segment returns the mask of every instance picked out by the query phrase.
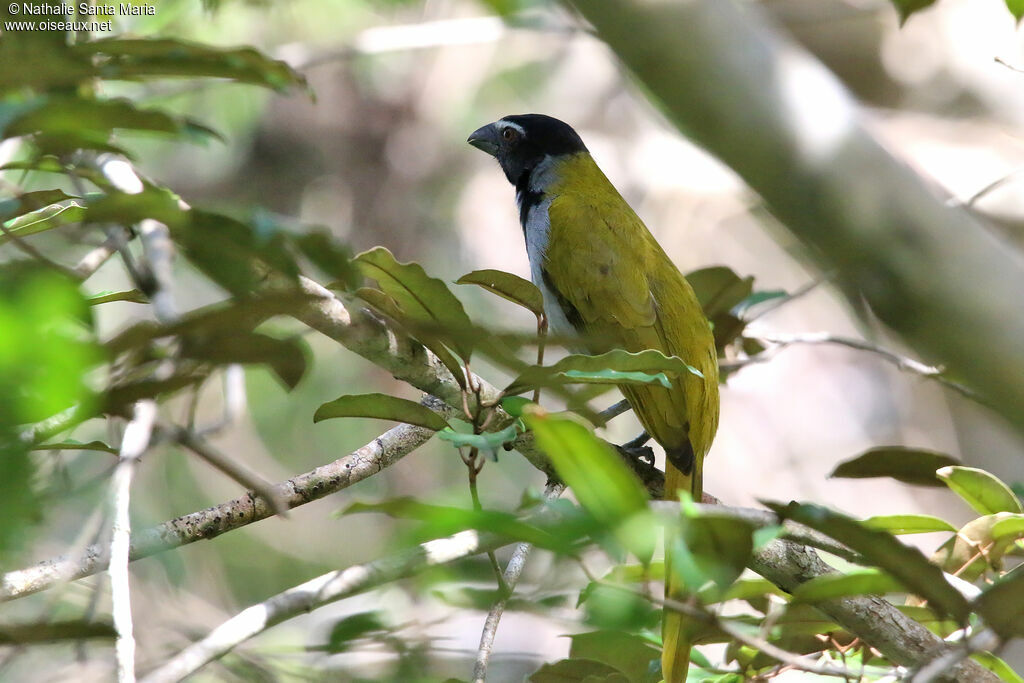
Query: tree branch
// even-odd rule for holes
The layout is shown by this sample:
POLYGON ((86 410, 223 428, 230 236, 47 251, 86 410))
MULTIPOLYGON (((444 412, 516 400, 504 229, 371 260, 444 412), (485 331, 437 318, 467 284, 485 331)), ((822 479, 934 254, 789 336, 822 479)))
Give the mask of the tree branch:
POLYGON ((597 32, 661 103, 678 127, 740 174, 826 269, 836 268, 845 294, 854 301, 864 296, 877 316, 923 356, 937 358, 1021 431, 1024 426, 1024 354, 1019 353, 1024 335, 1024 313, 1015 294, 1024 291, 1024 259, 1013 245, 996 236, 965 210, 946 207, 920 177, 886 151, 863 127, 857 106, 835 77, 804 50, 775 32, 756 4, 701 0, 605 0, 598 2, 568 1, 592 24, 597 32))
MULTIPOLYGON (((357 483, 392 465, 427 441, 435 432, 425 428, 402 424, 388 431, 349 455, 273 486, 274 494, 290 509, 324 497, 357 483)), ((204 510, 194 512, 133 534, 130 555, 132 561, 200 540, 215 538, 224 533, 273 516, 273 509, 263 498, 250 493, 204 510)), ((106 548, 92 544, 80 557, 60 556, 27 568, 9 572, 0 577, 0 601, 8 601, 47 589, 58 583, 82 578, 101 572, 110 558, 106 548)), ((427 398, 423 403, 446 416, 446 407, 435 399, 427 398)))

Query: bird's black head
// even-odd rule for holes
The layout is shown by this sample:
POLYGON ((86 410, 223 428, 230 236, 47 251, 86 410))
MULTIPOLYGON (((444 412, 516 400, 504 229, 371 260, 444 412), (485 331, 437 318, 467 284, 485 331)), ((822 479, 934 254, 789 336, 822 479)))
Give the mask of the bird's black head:
POLYGON ((510 182, 515 185, 519 185, 546 156, 552 157, 586 151, 586 147, 580 137, 568 124, 549 116, 539 114, 508 115, 496 122, 483 126, 470 135, 468 143, 495 157, 498 161, 510 182))

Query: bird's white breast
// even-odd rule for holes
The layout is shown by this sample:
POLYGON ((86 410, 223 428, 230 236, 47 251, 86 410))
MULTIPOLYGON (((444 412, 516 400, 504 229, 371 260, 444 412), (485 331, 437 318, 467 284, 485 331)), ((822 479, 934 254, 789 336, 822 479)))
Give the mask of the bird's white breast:
POLYGON ((542 273, 542 267, 546 254, 550 237, 550 221, 548 211, 551 205, 552 199, 548 197, 528 210, 524 226, 527 252, 531 271, 531 279, 543 294, 545 311, 551 332, 559 336, 576 336, 576 330, 568 320, 558 301, 557 296, 545 283, 542 273))

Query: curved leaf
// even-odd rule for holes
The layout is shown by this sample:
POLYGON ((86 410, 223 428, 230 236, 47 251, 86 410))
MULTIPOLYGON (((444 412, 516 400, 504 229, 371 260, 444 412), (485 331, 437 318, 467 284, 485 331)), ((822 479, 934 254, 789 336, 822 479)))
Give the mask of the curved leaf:
POLYGON ((857 457, 839 464, 829 476, 844 478, 859 478, 890 477, 906 483, 924 486, 942 486, 943 482, 935 474, 938 469, 952 465, 958 465, 959 461, 946 454, 923 449, 910 448, 898 446, 889 446, 870 449, 857 457))
POLYGON ((573 382, 612 382, 613 373, 645 373, 646 379, 637 374, 623 382, 643 381, 647 383, 659 381, 658 375, 662 373, 675 376, 690 373, 700 377, 700 371, 675 356, 667 356, 652 348, 638 353, 632 353, 618 349, 599 355, 570 355, 549 366, 531 366, 519 375, 505 391, 509 394, 517 394, 529 389, 573 382))
POLYGON ((819 576, 799 585, 793 593, 793 601, 810 603, 855 595, 882 595, 904 590, 900 582, 876 569, 863 569, 846 574, 830 574, 819 576))
POLYGON ((634 516, 646 511, 647 494, 637 478, 610 446, 596 437, 582 424, 566 416, 550 414, 539 407, 527 406, 522 419, 535 436, 538 447, 548 455, 560 477, 573 491, 577 499, 586 511, 615 534, 617 539, 643 562, 649 561, 655 545, 653 526, 648 524, 644 529, 628 523, 634 516))
POLYGON ((980 514, 986 515, 1002 512, 1020 513, 1024 512, 1020 502, 1009 487, 992 474, 980 469, 961 466, 947 466, 937 471, 937 476, 952 490, 980 514))
POLYGON ((392 298, 407 320, 419 324, 422 330, 414 330, 418 335, 424 332, 437 336, 458 353, 463 360, 469 360, 472 352, 471 336, 472 324, 461 303, 441 280, 428 276, 419 263, 399 263, 387 248, 377 247, 357 255, 354 261, 364 275, 377 281, 381 289, 392 298))
POLYGON ((314 413, 314 423, 327 419, 342 417, 365 417, 391 420, 423 427, 437 431, 442 430, 449 426, 446 420, 440 415, 420 404, 409 400, 378 393, 359 395, 344 395, 335 400, 322 404, 314 413))
POLYGON ((455 448, 468 447, 495 454, 508 443, 513 441, 519 436, 519 430, 516 424, 512 424, 500 431, 475 434, 457 432, 450 428, 445 429, 438 432, 438 437, 443 440, 452 443, 455 448))
POLYGON ((531 282, 513 274, 498 270, 486 269, 474 271, 463 276, 457 280, 455 284, 474 284, 502 297, 527 309, 538 316, 544 313, 543 296, 540 290, 531 282))
POLYGON ((948 522, 940 518, 929 515, 917 514, 910 514, 906 515, 896 515, 874 516, 863 521, 864 525, 870 528, 885 531, 894 534, 908 534, 944 531, 956 532, 956 528, 948 522))
MULTIPOLYGON (((5 226, 9 232, 21 236, 26 236, 39 233, 68 224, 82 221, 86 215, 86 206, 78 200, 70 200, 47 206, 37 210, 21 215, 6 222, 5 226)), ((0 235, 0 245, 8 239, 7 235, 0 235)))
POLYGON ((988 588, 974 601, 974 608, 987 625, 1006 640, 1018 636, 1024 635, 1024 570, 1018 567, 988 588))

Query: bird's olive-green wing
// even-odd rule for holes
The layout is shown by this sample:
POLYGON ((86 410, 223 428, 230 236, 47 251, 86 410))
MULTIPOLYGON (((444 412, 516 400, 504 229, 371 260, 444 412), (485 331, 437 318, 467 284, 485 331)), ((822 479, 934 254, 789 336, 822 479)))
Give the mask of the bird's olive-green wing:
POLYGON ((543 266, 548 283, 565 305, 572 306, 592 352, 618 347, 633 352, 651 348, 676 356, 710 374, 715 394, 713 402, 705 381, 693 375, 676 379, 671 389, 653 385, 622 387, 647 431, 666 448, 683 447, 690 439, 691 423, 696 416, 694 450, 702 456, 710 444, 717 421, 717 370, 710 330, 691 288, 630 207, 602 175, 597 180, 590 173, 565 174, 578 182, 562 184, 549 209, 550 234, 543 266))

